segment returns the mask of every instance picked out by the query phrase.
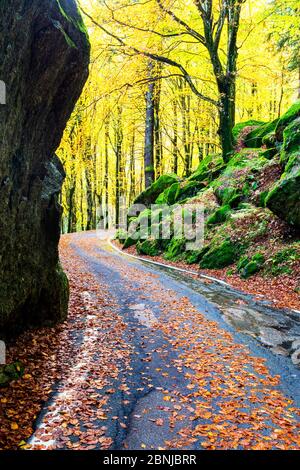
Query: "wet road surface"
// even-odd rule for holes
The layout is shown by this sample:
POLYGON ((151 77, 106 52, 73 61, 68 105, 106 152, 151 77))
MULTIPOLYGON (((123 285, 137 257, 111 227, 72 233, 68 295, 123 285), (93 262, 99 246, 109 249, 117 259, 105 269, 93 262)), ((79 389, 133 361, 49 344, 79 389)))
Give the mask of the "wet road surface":
MULTIPOLYGON (((66 379, 55 386, 54 393, 38 419, 35 433, 29 441, 33 448, 73 448, 150 449, 247 449, 298 448, 297 423, 297 411, 300 401, 299 383, 300 371, 291 361, 292 346, 299 338, 299 324, 296 312, 282 312, 253 301, 250 297, 217 284, 176 273, 165 268, 160 269, 118 254, 105 242, 100 242, 93 232, 68 236, 68 242, 75 260, 91 273, 95 283, 102 284, 108 310, 114 311, 122 323, 122 342, 113 340, 113 326, 108 322, 106 332, 102 317, 98 318, 97 309, 87 316, 73 338, 78 344, 78 353, 70 370, 66 371, 66 379), (104 362, 95 353, 104 346, 114 357, 116 368, 101 370, 104 386, 100 386, 98 367, 104 362), (95 400, 83 414, 79 397, 86 398, 87 382, 89 382, 88 394, 95 400), (62 424, 61 416, 68 413, 75 417, 71 426, 62 424), (274 354, 276 346, 282 348, 281 354, 274 354), (284 340, 276 340, 276 334, 284 336, 284 340), (99 402, 104 411, 99 412, 99 402)), ((83 304, 98 304, 88 286, 82 294, 83 304)))

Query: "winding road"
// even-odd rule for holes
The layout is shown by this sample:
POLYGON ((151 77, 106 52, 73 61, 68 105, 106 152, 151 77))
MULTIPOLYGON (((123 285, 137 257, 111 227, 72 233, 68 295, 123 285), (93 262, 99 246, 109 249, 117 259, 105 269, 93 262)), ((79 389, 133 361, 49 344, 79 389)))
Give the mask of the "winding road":
POLYGON ((300 338, 299 315, 295 312, 274 310, 267 303, 254 301, 252 297, 211 281, 151 265, 116 252, 107 241, 100 241, 94 232, 65 236, 62 257, 70 260, 66 268, 74 283, 83 276, 81 298, 84 307, 80 317, 71 317, 73 332, 72 340, 77 346, 77 353, 66 369, 65 376, 53 389, 53 394, 37 420, 35 432, 29 441, 32 448, 159 449, 299 449, 299 438, 296 430, 300 400, 299 382, 300 372, 289 356, 290 345, 300 338))

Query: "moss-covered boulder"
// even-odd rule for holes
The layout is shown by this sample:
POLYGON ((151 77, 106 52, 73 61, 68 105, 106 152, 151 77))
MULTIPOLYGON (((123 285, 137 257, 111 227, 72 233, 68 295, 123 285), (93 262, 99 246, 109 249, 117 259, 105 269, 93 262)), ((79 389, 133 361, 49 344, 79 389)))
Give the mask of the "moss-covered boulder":
POLYGON ((265 137, 275 131, 278 121, 278 119, 274 120, 274 121, 259 125, 253 129, 245 136, 244 141, 244 145, 249 148, 258 148, 262 146, 264 137, 265 137))
POLYGON ((160 252, 160 248, 159 241, 154 239, 146 239, 146 240, 138 242, 137 245, 137 253, 142 254, 150 256, 157 256, 160 252))
POLYGON ((139 240, 139 235, 136 237, 127 236, 123 244, 123 249, 126 249, 131 247, 132 246, 136 245, 139 240))
POLYGON ((180 182, 176 182, 162 192, 157 198, 155 202, 157 204, 165 204, 172 205, 176 202, 178 192, 180 188, 180 182))
POLYGON ((209 250, 206 252, 200 261, 199 266, 204 269, 214 269, 223 268, 230 265, 234 263, 239 256, 240 252, 239 246, 228 238, 224 240, 219 243, 213 243, 209 250))
POLYGON ((283 131, 283 141, 281 153, 281 162, 286 164, 291 155, 294 154, 300 153, 300 117, 291 122, 283 131))
POLYGON ((167 260, 175 261, 179 259, 186 249, 186 244, 187 242, 185 238, 178 238, 174 237, 170 242, 168 245, 167 250, 164 255, 164 258, 167 260))
POLYGON ((10 364, 0 366, 0 388, 3 387, 8 386, 11 381, 16 380, 22 377, 24 373, 24 367, 22 363, 18 361, 15 362, 10 364))
POLYGON ((262 145, 268 149, 271 149, 276 148, 277 150, 278 143, 276 137, 275 130, 273 130, 262 137, 262 145))
POLYGON ((188 179, 188 181, 197 181, 201 182, 205 180, 210 181, 216 177, 221 171, 225 166, 223 159, 221 154, 209 154, 201 161, 197 169, 188 179))
POLYGON ((193 251, 194 250, 191 250, 187 251, 184 255, 184 259, 187 264, 194 264, 199 263, 201 259, 208 250, 210 248, 206 246, 201 249, 193 251))
POLYGON ((278 182, 273 187, 268 194, 265 200, 265 204, 270 210, 293 226, 300 228, 300 151, 291 155, 286 166, 285 171, 278 182))
POLYGON ((289 108, 287 112, 278 119, 276 124, 275 131, 277 141, 282 141, 283 139, 283 133, 285 128, 293 121, 299 117, 300 117, 300 100, 298 100, 289 108))
POLYGON ((258 272, 260 271, 265 261, 264 255, 260 253, 258 253, 254 255, 249 259, 248 257, 242 257, 239 261, 237 265, 237 268, 241 276, 242 277, 246 279, 258 272))
POLYGON ((152 185, 147 188, 135 199, 134 204, 142 204, 146 206, 151 206, 149 205, 154 204, 160 194, 162 193, 173 184, 179 181, 179 178, 174 174, 166 174, 160 176, 152 185))
POLYGON ((254 188, 256 175, 262 170, 264 166, 268 164, 268 160, 260 154, 259 149, 244 149, 232 157, 225 169, 217 179, 211 183, 211 187, 214 188, 216 196, 222 205, 229 205, 232 207, 237 207, 238 203, 250 195, 252 188, 254 188))
POLYGON ((205 186, 202 182, 196 181, 188 181, 183 184, 180 185, 177 191, 176 197, 174 202, 178 203, 195 196, 199 193, 199 191, 206 187, 205 186))
POLYGON ((233 137, 235 142, 237 142, 244 130, 249 129, 249 133, 251 129, 252 130, 253 127, 257 127, 266 124, 265 122, 260 121, 251 119, 247 121, 238 123, 235 125, 232 131, 233 137))
POLYGON ((222 206, 215 211, 207 220, 207 224, 210 225, 219 224, 225 222, 225 221, 232 210, 229 204, 222 206))

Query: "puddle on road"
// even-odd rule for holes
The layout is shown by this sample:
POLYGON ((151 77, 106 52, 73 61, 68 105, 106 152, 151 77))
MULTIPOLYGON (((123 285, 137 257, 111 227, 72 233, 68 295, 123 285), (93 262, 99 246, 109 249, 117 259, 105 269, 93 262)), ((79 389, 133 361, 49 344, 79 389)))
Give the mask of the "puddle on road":
POLYGON ((158 321, 158 319, 155 315, 151 310, 146 308, 145 304, 133 304, 129 306, 130 310, 133 310, 134 319, 135 317, 142 325, 150 328, 154 326, 158 321))
POLYGON ((169 276, 186 285, 195 292, 200 294, 208 300, 209 304, 216 307, 221 313, 224 320, 238 331, 246 334, 258 340, 263 344, 268 347, 276 354, 285 355, 290 357, 294 365, 300 366, 300 318, 299 313, 289 310, 283 310, 274 308, 270 306, 270 302, 263 299, 259 302, 254 300, 251 295, 242 293, 213 281, 210 282, 204 281, 200 278, 194 279, 179 272, 171 270, 167 268, 160 268, 160 271, 167 272, 169 276))

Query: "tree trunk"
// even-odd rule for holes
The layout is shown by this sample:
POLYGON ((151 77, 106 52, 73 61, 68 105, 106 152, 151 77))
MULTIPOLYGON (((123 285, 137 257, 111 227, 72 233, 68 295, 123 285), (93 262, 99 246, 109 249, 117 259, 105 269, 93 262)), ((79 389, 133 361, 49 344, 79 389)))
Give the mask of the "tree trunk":
MULTIPOLYGON (((155 175, 154 172, 154 132, 155 122, 154 99, 154 83, 150 81, 146 95, 146 116, 145 137, 144 160, 145 188, 149 186, 153 183, 155 175)), ((153 66, 151 63, 149 66, 149 74, 151 77, 151 73, 153 66)))
POLYGON ((73 230, 73 200, 75 191, 75 187, 74 186, 70 188, 69 197, 69 201, 68 220, 68 233, 71 233, 73 230))
POLYGON ((135 186, 136 182, 135 173, 135 126, 133 129, 131 145, 130 156, 130 186, 129 199, 129 203, 130 205, 135 198, 136 187, 135 189, 135 186))
POLYGON ((155 86, 154 93, 154 129, 155 151, 155 177, 157 178, 161 175, 162 171, 162 163, 163 155, 162 142, 162 138, 160 124, 160 105, 161 89, 161 85, 160 80, 157 86, 155 86))
POLYGON ((116 158, 115 163, 116 181, 115 204, 115 218, 116 228, 119 228, 120 220, 120 202, 121 192, 123 188, 122 157, 123 134, 122 125, 122 109, 118 106, 117 111, 118 115, 116 120, 115 127, 115 156, 116 158))
POLYGON ((108 213, 109 195, 108 191, 109 173, 109 156, 108 152, 109 140, 109 117, 107 117, 105 121, 105 137, 104 141, 105 149, 104 154, 105 152, 105 156, 104 183, 104 195, 105 199, 106 223, 105 229, 108 229, 108 213))
POLYGON ((225 162, 229 161, 231 152, 232 152, 234 144, 233 139, 232 130, 234 126, 235 117, 235 81, 232 83, 228 83, 228 80, 218 81, 218 86, 220 95, 219 118, 219 127, 218 131, 220 139, 222 150, 223 158, 225 162))
POLYGON ((173 172, 178 175, 178 107, 176 99, 174 99, 173 104, 173 115, 174 113, 173 127, 173 172))

